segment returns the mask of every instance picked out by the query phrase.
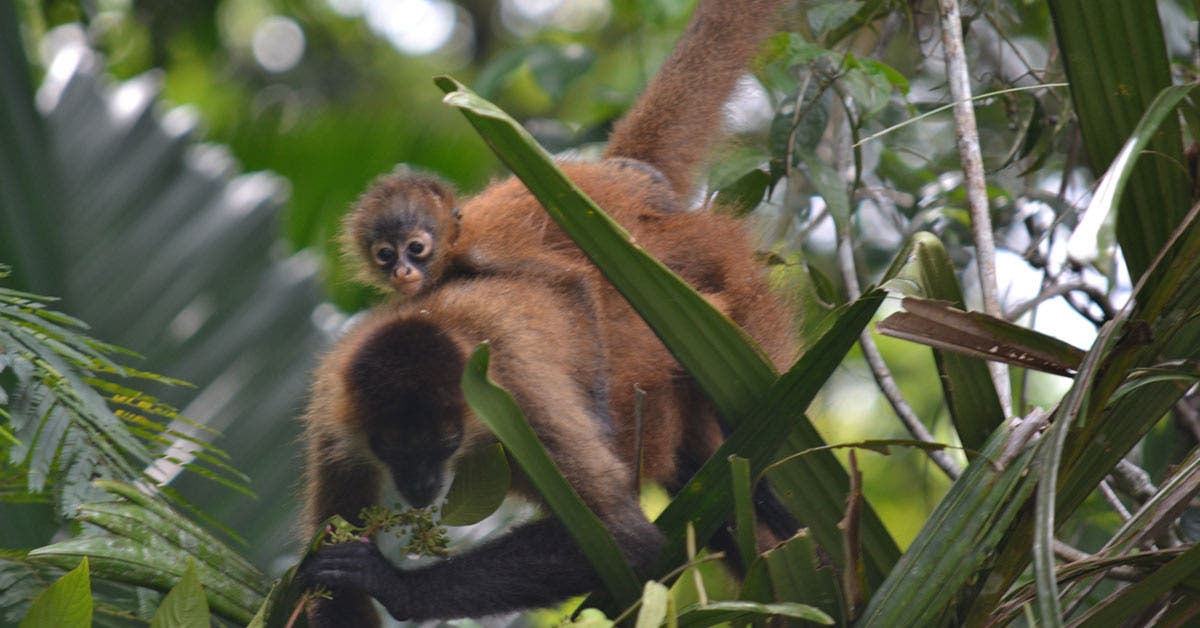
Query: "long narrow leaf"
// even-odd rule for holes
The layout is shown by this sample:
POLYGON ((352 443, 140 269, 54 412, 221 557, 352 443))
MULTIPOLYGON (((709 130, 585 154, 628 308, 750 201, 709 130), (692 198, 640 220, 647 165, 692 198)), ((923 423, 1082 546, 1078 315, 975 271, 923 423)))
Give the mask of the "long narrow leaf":
POLYGON ((1200 570, 1200 544, 1196 544, 1181 555, 1149 575, 1145 579, 1114 594, 1080 618, 1073 626, 1081 628, 1102 628, 1121 625, 1189 576, 1200 570))
POLYGON ((757 554, 755 538, 756 521, 754 508, 753 487, 751 480, 749 461, 739 456, 734 456, 729 459, 732 483, 731 487, 734 505, 735 536, 739 558, 743 569, 748 571, 754 558, 757 554))
MULTIPOLYGON (((743 424, 734 430, 718 450, 680 491, 656 522, 668 537, 668 547, 660 558, 659 567, 662 572, 682 561, 684 554, 684 529, 689 521, 694 525, 698 538, 708 539, 728 516, 732 509, 733 492, 716 488, 730 486, 729 456, 736 455, 749 459, 752 475, 758 475, 772 462, 785 438, 793 429, 798 418, 856 340, 883 298, 881 290, 866 295, 843 312, 833 325, 769 391, 755 411, 743 424)), ((837 518, 833 521, 817 519, 814 512, 814 519, 807 520, 822 546, 833 554, 841 545, 836 519, 840 519, 840 513, 827 513, 837 518)), ((841 469, 832 455, 817 455, 799 460, 801 465, 808 464, 813 482, 833 475, 821 465, 830 460, 841 469)), ((845 491, 840 494, 823 496, 826 503, 845 502, 845 491)), ((844 564, 845 558, 835 554, 835 563, 844 564)))
POLYGON ((473 413, 493 432, 522 469, 549 507, 578 544, 617 603, 624 607, 632 603, 641 595, 638 581, 613 538, 561 474, 529 425, 528 421, 509 393, 495 384, 488 376, 489 352, 487 343, 476 349, 468 361, 462 380, 464 396, 473 413))
POLYGON ((1021 438, 1010 427, 996 431, 980 455, 972 462, 939 503, 885 582, 871 598, 856 626, 878 626, 882 628, 905 625, 938 625, 954 615, 965 585, 980 576, 993 558, 993 549, 1007 533, 1007 529, 1033 491, 1034 483, 1028 476, 1033 450, 1021 451, 1021 438), (999 469, 995 466, 1011 448, 1019 453, 999 469))
MULTIPOLYGON (((1159 253, 1136 288, 1131 302, 1134 308, 1123 325, 1111 332, 1116 341, 1104 354, 1081 415, 1071 418, 1060 469, 1055 500, 1056 521, 1061 521, 1072 514, 1114 466, 1186 391, 1188 386, 1172 381, 1147 384, 1113 399, 1133 371, 1173 359, 1200 359, 1200 330, 1191 324, 1195 310, 1200 309, 1200 283, 1193 280, 1200 271, 1200 230, 1194 227, 1200 219, 1200 207, 1195 207, 1178 227, 1166 249, 1159 253)), ((981 621, 1029 562, 1028 548, 1034 537, 1034 518, 1030 514, 1014 525, 996 559, 997 568, 970 610, 972 621, 981 621)))
MULTIPOLYGON (((1110 167, 1159 92, 1172 84, 1170 63, 1156 3, 1143 0, 1109 0, 1100 11, 1097 4, 1089 0, 1051 0, 1048 5, 1071 88, 1072 100, 1092 168, 1097 176, 1110 167)), ((1148 148, 1159 158, 1142 161, 1134 171, 1127 193, 1117 199, 1125 205, 1118 218, 1117 238, 1133 279, 1141 277, 1187 210, 1190 185, 1185 170, 1180 128, 1176 119, 1167 119, 1159 126, 1148 148)))
MULTIPOLYGON (((1075 262, 1088 263, 1095 262, 1102 249, 1114 243, 1117 226, 1118 206, 1138 164, 1138 158, 1154 139, 1162 136, 1160 129, 1179 105, 1197 86, 1193 84, 1169 87, 1158 93, 1133 131, 1104 174, 1078 226, 1069 240, 1068 253, 1075 262)), ((1167 194, 1170 190, 1162 190, 1160 194, 1167 194)))

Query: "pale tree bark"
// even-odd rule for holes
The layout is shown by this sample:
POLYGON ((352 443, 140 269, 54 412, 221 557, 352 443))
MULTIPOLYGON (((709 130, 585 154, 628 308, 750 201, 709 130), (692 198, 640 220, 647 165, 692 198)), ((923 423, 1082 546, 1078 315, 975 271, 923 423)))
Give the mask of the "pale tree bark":
MULTIPOLYGON (((966 193, 971 220, 984 312, 997 318, 1004 317, 998 297, 995 263, 995 249, 981 153, 964 48, 959 5, 957 0, 938 0, 939 11, 948 82, 955 116, 957 143, 965 179, 966 193)), ((988 365, 1006 417, 1012 416, 1011 391, 1007 366, 998 362, 989 362, 988 365)))

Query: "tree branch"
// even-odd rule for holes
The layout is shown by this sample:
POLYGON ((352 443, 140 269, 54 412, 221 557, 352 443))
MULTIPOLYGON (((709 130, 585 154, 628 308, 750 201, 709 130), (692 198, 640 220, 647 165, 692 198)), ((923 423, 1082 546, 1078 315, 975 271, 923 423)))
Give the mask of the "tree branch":
MULTIPOLYGON (((995 250, 984 173, 963 42, 960 8, 957 0, 938 0, 942 38, 950 93, 954 104, 957 143, 964 172, 968 206, 972 219, 972 230, 984 312, 996 317, 1002 316, 998 295, 995 264, 995 250)), ((1012 416, 1011 388, 1007 366, 997 362, 987 362, 1005 415, 1012 416)))

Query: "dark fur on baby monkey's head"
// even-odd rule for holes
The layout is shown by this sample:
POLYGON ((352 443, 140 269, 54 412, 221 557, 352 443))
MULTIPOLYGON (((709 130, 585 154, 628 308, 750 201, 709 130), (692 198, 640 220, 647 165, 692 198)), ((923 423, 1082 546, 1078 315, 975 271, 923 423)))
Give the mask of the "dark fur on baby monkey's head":
POLYGON ((437 176, 414 170, 406 166, 398 166, 392 172, 377 178, 360 197, 343 221, 341 238, 344 252, 363 260, 357 265, 359 279, 368 284, 411 297, 436 282, 446 263, 446 251, 457 235, 459 226, 457 205, 453 188, 437 176))

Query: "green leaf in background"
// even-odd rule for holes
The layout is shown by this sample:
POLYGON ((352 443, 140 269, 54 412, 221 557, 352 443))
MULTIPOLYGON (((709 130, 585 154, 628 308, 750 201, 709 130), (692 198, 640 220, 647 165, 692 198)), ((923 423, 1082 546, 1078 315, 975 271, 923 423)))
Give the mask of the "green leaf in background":
MULTIPOLYGON (((1098 176, 1110 167, 1159 93, 1172 85, 1171 68, 1156 2, 1140 0, 1109 0, 1102 9, 1092 0, 1051 0, 1048 5, 1070 85, 1072 100, 1094 174, 1098 176)), ((1159 158, 1144 160, 1132 172, 1127 194, 1105 203, 1122 202, 1116 236, 1134 281, 1141 277, 1188 209, 1190 184, 1185 170, 1181 134, 1177 118, 1163 119, 1147 148, 1159 158)), ((1148 139, 1142 134, 1136 140, 1148 139)))
POLYGON ((195 564, 189 559, 187 568, 178 582, 163 599, 151 621, 150 628, 209 628, 211 621, 205 593, 196 572, 195 564))
MULTIPOLYGON (((170 484, 163 492, 184 496, 211 521, 218 521, 248 538, 247 554, 264 565, 288 552, 280 539, 291 537, 298 459, 288 446, 299 430, 294 411, 308 384, 312 360, 326 339, 311 315, 324 298, 317 277, 320 265, 311 251, 290 255, 277 228, 289 184, 266 173, 244 175, 227 147, 201 142, 201 126, 222 126, 222 121, 168 105, 161 97, 163 84, 184 76, 161 66, 118 69, 119 80, 108 74, 124 55, 105 46, 106 41, 130 43, 126 36, 140 19, 117 18, 116 38, 41 37, 50 26, 71 33, 87 27, 69 23, 84 17, 72 7, 43 22, 45 7, 5 3, 0 8, 0 258, 14 266, 18 288, 61 296, 64 309, 92 326, 91 334, 144 355, 137 368, 195 382, 197 390, 153 386, 148 392, 209 427, 207 431, 176 417, 157 417, 161 430, 122 413, 82 435, 65 434, 56 447, 57 430, 44 431, 45 439, 22 439, 31 449, 31 479, 39 482, 55 451, 69 458, 51 466, 63 490, 53 492, 61 521, 79 504, 98 498, 88 482, 95 477, 126 479, 145 470, 160 476, 146 484, 170 484), (113 429, 123 429, 148 442, 151 460, 109 474, 127 440, 110 437, 113 429), (228 467, 246 469, 262 497, 255 503, 212 488, 211 479, 236 488, 241 482, 228 467), (210 429, 225 431, 231 461, 213 466, 210 429), (24 51, 40 50, 46 57, 25 59, 24 51), (37 108, 32 77, 39 77, 37 108), (113 445, 100 450, 100 439, 111 439, 113 445)), ((44 543, 58 526, 54 520, 26 521, 29 505, 0 504, 0 519, 13 524, 0 530, 2 545, 30 547, 44 543)), ((336 174, 343 168, 309 159, 308 167, 336 174)), ((261 138, 272 125, 255 123, 242 130, 261 138)), ((217 98, 233 96, 241 90, 232 86, 217 98)), ((321 155, 333 154, 329 143, 321 143, 321 155)), ((356 156, 375 152, 355 145, 356 156)), ((306 118, 288 131, 311 126, 306 118)))
POLYGON ((554 514, 576 541, 616 602, 623 607, 632 604, 639 596, 638 581, 613 538, 560 473, 529 425, 528 421, 509 393, 495 384, 488 376, 489 350, 486 343, 476 348, 469 360, 462 379, 464 396, 473 413, 493 432, 519 465, 554 514))
POLYGON ((191 565, 202 583, 211 611, 229 620, 244 624, 252 618, 269 589, 266 577, 227 546, 192 522, 129 485, 99 480, 96 485, 125 498, 127 502, 104 502, 84 504, 79 507, 78 520, 100 527, 105 533, 80 536, 29 551, 28 558, 33 562, 66 568, 87 556, 95 578, 147 587, 166 593, 183 577, 185 565, 191 565))
POLYGON ((34 600, 27 613, 20 623, 20 628, 88 628, 92 627, 93 605, 89 574, 89 562, 85 555, 76 567, 65 574, 34 600))
MULTIPOLYGON (((1080 221, 1069 241, 1068 253, 1072 260, 1082 264, 1094 263, 1111 249, 1118 239, 1117 224, 1120 220, 1119 204, 1130 181, 1134 176, 1143 151, 1162 135, 1161 129, 1176 119, 1172 115, 1181 103, 1197 86, 1192 84, 1170 87, 1162 90, 1149 105, 1130 136, 1102 176, 1080 221)), ((1168 194, 1169 189, 1151 193, 1168 194)), ((1122 233, 1133 229, 1127 225, 1122 233)), ((1129 210, 1137 211, 1135 203, 1129 210)))
POLYGON ((465 457, 455 465, 455 476, 441 509, 439 523, 448 526, 464 526, 478 523, 496 511, 508 493, 511 482, 511 471, 502 445, 497 443, 465 457))
POLYGON ((744 216, 754 209, 760 204, 772 182, 770 174, 761 168, 754 168, 733 182, 721 188, 716 197, 716 203, 720 209, 729 211, 736 216, 744 216))
POLYGON ((830 566, 824 564, 818 547, 805 529, 797 535, 762 555, 770 578, 775 601, 783 603, 800 603, 817 608, 831 617, 838 618, 843 622, 847 614, 837 578, 830 566))
MULTIPOLYGON (((969 449, 981 449, 987 439, 1004 420, 1004 414, 992 378, 984 361, 952 352, 933 348, 933 354, 948 409, 961 443, 969 449)), ((933 233, 919 232, 912 236, 907 245, 897 256, 893 266, 884 276, 891 277, 883 287, 911 296, 918 296, 947 302, 959 309, 966 309, 954 266, 941 241, 933 233)))

